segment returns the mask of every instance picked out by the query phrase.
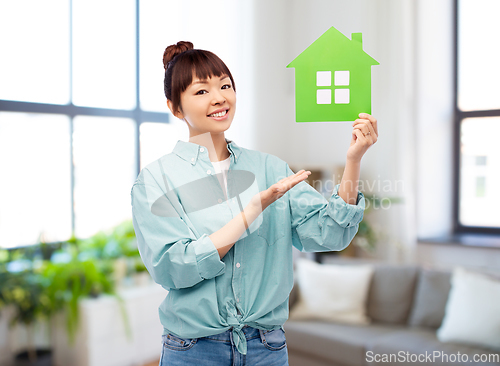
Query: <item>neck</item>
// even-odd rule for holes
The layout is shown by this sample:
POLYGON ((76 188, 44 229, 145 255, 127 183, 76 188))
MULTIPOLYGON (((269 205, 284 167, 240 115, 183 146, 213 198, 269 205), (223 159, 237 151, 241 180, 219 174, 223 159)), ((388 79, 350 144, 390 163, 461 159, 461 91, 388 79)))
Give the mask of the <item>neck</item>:
POLYGON ((190 142, 206 147, 209 154, 210 161, 221 161, 226 159, 230 156, 225 139, 224 133, 212 134, 208 132, 194 136, 191 135, 189 138, 189 142, 190 142))

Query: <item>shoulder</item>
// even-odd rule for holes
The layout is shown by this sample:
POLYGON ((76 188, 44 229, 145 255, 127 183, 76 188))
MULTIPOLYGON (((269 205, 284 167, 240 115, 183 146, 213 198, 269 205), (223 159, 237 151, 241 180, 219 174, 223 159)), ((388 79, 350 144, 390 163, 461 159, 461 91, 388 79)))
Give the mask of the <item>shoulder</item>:
POLYGON ((240 148, 242 151, 242 155, 244 154, 248 156, 252 159, 256 159, 271 165, 278 166, 288 165, 287 164, 287 163, 278 157, 272 154, 250 149, 244 148, 240 148))
POLYGON ((171 152, 171 153, 166 154, 144 166, 140 171, 138 175, 134 184, 149 184, 153 181, 159 182, 157 180, 162 179, 162 175, 176 170, 179 164, 179 157, 175 153, 171 152))
POLYGON ((278 176, 282 178, 288 176, 288 170, 289 168, 287 162, 276 156, 272 154, 250 149, 241 148, 242 152, 241 156, 245 156, 247 161, 259 168, 265 170, 266 175, 272 176, 272 179, 276 179, 278 176))

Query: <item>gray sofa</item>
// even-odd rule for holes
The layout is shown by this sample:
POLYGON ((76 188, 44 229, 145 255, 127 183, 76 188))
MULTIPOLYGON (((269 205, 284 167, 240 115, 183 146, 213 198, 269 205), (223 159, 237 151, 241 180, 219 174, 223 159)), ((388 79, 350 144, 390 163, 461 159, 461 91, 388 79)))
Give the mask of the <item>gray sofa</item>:
MULTIPOLYGON (((290 366, 356 366, 377 364, 392 365, 416 365, 423 364, 446 365, 500 365, 500 354, 489 349, 466 345, 440 342, 436 337, 436 331, 443 319, 450 286, 451 271, 445 271, 421 268, 415 265, 398 265, 329 255, 323 262, 337 264, 372 263, 376 267, 371 281, 367 304, 367 313, 372 321, 369 325, 350 325, 316 320, 306 321, 287 320, 283 327, 286 335, 290 366), (483 362, 473 362, 474 354, 483 355, 483 362), (463 363, 463 354, 467 354, 469 362, 463 363), (452 359, 460 352, 460 360, 452 359)), ((297 283, 290 295, 290 310, 297 301, 298 289, 297 283)))

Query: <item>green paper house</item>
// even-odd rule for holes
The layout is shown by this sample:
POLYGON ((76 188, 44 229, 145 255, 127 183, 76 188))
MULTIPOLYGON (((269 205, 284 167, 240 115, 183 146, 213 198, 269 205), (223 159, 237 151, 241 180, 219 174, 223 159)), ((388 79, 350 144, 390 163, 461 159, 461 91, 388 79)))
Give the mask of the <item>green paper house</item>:
POLYGON ((362 33, 352 33, 352 39, 348 38, 333 27, 331 27, 287 66, 295 69, 295 88, 296 122, 353 121, 358 118, 359 113, 366 113, 371 114, 371 66, 380 64, 362 50, 362 33))

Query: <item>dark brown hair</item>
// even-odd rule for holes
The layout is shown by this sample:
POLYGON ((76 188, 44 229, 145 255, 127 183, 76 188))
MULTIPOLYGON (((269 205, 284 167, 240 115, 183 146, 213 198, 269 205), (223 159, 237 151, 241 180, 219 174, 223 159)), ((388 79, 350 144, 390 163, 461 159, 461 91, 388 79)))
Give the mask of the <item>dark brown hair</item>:
POLYGON ((164 87, 165 97, 172 102, 173 111, 182 110, 180 103, 181 93, 185 91, 192 82, 194 74, 201 80, 206 80, 214 76, 219 77, 226 74, 230 79, 234 90, 235 90, 235 84, 232 76, 229 70, 222 60, 212 52, 199 49, 194 49, 191 42, 180 41, 177 44, 168 46, 165 50, 163 56, 163 62, 165 70, 164 87))

